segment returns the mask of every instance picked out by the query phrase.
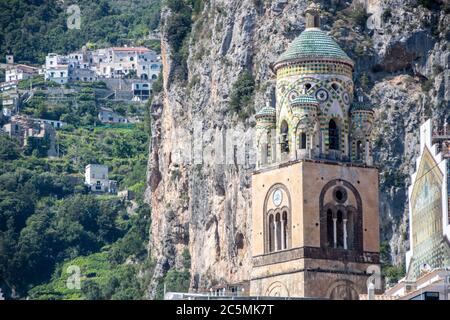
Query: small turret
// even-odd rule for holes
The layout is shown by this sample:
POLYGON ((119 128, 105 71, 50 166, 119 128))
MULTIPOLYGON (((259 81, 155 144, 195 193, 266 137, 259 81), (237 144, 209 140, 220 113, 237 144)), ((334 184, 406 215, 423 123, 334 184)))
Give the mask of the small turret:
POLYGON ((276 110, 268 102, 265 107, 261 108, 255 115, 256 121, 256 138, 258 154, 257 155, 257 168, 271 163, 275 161, 275 145, 274 141, 275 135, 271 133, 276 129, 276 110))
POLYGON ((306 21, 306 28, 320 28, 320 13, 321 9, 319 4, 312 2, 307 8, 305 11, 306 21))
POLYGON ((290 102, 293 114, 295 116, 299 119, 306 118, 304 117, 315 118, 319 111, 319 103, 316 98, 311 96, 305 95, 300 95, 290 102))
POLYGON ((351 111, 351 138, 352 142, 351 153, 352 160, 365 163, 369 165, 373 165, 372 154, 372 146, 371 139, 374 117, 374 112, 369 102, 365 101, 364 96, 361 89, 357 89, 357 101, 352 104, 351 111))

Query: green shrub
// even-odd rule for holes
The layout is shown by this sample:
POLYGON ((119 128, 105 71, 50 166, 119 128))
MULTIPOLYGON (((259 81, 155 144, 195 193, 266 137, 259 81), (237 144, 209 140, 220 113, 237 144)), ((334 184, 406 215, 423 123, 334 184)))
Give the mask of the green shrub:
POLYGON ((182 271, 179 271, 175 269, 170 269, 167 273, 165 277, 164 282, 166 286, 166 292, 188 292, 190 285, 190 272, 186 270, 182 271))
POLYGON ((428 79, 423 82, 422 82, 421 86, 423 91, 426 92, 428 92, 433 88, 434 82, 432 79, 428 79))
POLYGON ((183 266, 184 268, 189 270, 191 267, 191 256, 188 248, 185 248, 182 253, 183 261, 183 266))
POLYGON ((238 114, 239 118, 243 120, 250 115, 250 106, 253 98, 255 87, 255 82, 253 76, 249 71, 245 70, 238 77, 237 81, 233 84, 229 106, 231 111, 238 114))
POLYGON ((355 25, 364 28, 367 20, 368 16, 366 13, 364 6, 360 4, 359 4, 350 9, 349 7, 349 11, 348 15, 355 25))
POLYGON ((19 146, 17 140, 12 139, 7 136, 0 134, 0 160, 14 160, 19 158, 20 156, 20 151, 19 146))
POLYGON ((383 12, 382 14, 382 18, 383 22, 387 23, 386 22, 392 17, 392 10, 390 8, 386 8, 383 12))
POLYGON ((399 280, 405 276, 405 267, 403 264, 398 266, 389 265, 385 266, 382 270, 382 274, 385 278, 386 282, 391 285, 396 284, 399 280))
POLYGON ((158 93, 162 92, 163 88, 163 76, 162 71, 161 71, 157 79, 153 82, 152 87, 153 95, 157 95, 158 93))
POLYGON ((33 154, 34 156, 39 157, 46 157, 48 151, 50 147, 50 138, 47 134, 44 138, 32 137, 27 137, 27 144, 25 148, 24 149, 24 154, 29 156, 33 154))

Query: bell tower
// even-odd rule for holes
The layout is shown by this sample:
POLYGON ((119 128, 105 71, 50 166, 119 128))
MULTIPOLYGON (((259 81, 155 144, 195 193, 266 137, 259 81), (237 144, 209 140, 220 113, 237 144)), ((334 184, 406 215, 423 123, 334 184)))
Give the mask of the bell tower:
POLYGON ((258 150, 257 166, 252 178, 252 271, 249 291, 253 295, 342 299, 358 299, 359 294, 367 293, 367 282, 372 271, 379 267, 378 169, 372 165, 372 138, 373 110, 360 90, 355 98, 353 76, 354 63, 332 38, 320 29, 320 7, 312 3, 305 12, 306 28, 289 46, 273 65, 276 76, 276 101, 275 108, 268 104, 256 114, 256 142, 258 150))

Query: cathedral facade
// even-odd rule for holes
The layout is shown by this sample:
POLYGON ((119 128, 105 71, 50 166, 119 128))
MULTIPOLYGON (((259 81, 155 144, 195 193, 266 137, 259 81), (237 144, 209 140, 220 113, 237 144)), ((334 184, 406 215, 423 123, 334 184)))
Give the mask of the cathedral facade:
POLYGON ((354 63, 332 38, 320 29, 320 8, 313 4, 306 11, 306 28, 290 45, 272 67, 276 77, 276 106, 266 105, 256 115, 257 166, 252 178, 252 261, 253 265, 250 283, 250 295, 344 299, 357 299, 359 294, 367 292, 367 283, 372 271, 379 266, 378 169, 373 165, 371 135, 374 116, 371 107, 366 103, 362 91, 355 96, 353 77, 354 63))
POLYGON ((442 130, 437 130, 428 119, 420 128, 420 152, 416 162, 415 171, 411 177, 411 184, 408 190, 409 214, 409 233, 410 249, 406 254, 407 281, 414 281, 424 273, 429 272, 433 269, 449 267, 450 263, 450 166, 450 126, 446 125, 442 130))

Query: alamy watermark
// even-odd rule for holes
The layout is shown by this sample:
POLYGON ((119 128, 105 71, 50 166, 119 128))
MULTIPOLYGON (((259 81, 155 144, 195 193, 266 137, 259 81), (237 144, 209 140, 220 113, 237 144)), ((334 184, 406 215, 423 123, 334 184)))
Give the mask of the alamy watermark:
POLYGON ((77 30, 81 29, 81 11, 79 6, 77 5, 71 5, 67 8, 66 13, 68 14, 67 23, 67 28, 72 30, 73 29, 77 29, 77 30))
POLYGON ((67 271, 65 272, 70 274, 68 278, 67 277, 66 285, 68 289, 75 290, 81 290, 81 270, 79 266, 74 265, 70 265, 66 270, 67 271))

